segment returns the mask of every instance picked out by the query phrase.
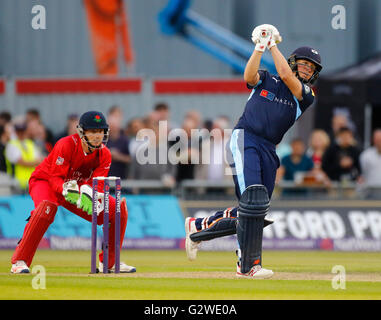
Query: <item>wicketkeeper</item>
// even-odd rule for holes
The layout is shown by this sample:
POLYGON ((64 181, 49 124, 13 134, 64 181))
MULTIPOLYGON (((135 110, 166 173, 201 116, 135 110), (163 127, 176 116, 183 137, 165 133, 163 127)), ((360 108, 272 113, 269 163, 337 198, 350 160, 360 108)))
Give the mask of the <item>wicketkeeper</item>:
POLYGON ((272 222, 265 218, 270 205, 270 201, 275 183, 276 172, 279 165, 279 160, 276 153, 276 145, 280 143, 284 135, 314 101, 314 94, 311 86, 317 78, 322 68, 320 55, 316 50, 310 47, 301 47, 295 50, 287 61, 276 46, 282 39, 277 28, 266 23, 255 28, 252 33, 252 40, 255 45, 255 49, 246 66, 244 73, 244 78, 248 88, 252 90, 243 113, 233 131, 227 150, 233 172, 233 177, 239 202, 238 207, 229 208, 206 218, 187 218, 185 223, 187 256, 191 260, 195 260, 200 242, 236 233, 239 246, 236 276, 247 278, 267 278, 273 275, 272 271, 262 267, 262 244, 263 228, 272 222), (273 75, 266 71, 259 69, 262 54, 266 49, 270 50, 278 75, 273 75))
MULTIPOLYGON (((111 153, 105 145, 109 135, 109 128, 103 113, 95 111, 90 111, 83 114, 80 118, 77 129, 78 133, 63 138, 58 141, 51 152, 39 166, 34 171, 29 181, 29 193, 34 203, 35 208, 28 219, 23 235, 16 248, 11 260, 12 265, 11 273, 30 273, 29 268, 38 246, 48 227, 53 223, 57 210, 60 205, 91 223, 92 208, 92 178, 100 176, 107 176, 111 163, 111 153)), ((121 205, 121 220, 120 227, 121 243, 115 244, 115 198, 110 195, 109 204, 110 217, 109 242, 109 257, 108 268, 112 273, 115 262, 115 246, 122 244, 127 224, 128 214, 126 200, 122 198, 121 205)), ((100 195, 98 209, 98 225, 103 225, 103 200, 100 195)), ((120 262, 120 272, 126 273, 135 272, 136 268, 120 262)), ((99 269, 103 270, 103 251, 99 256, 99 269)), ((99 182, 99 190, 103 190, 103 182, 99 182)))

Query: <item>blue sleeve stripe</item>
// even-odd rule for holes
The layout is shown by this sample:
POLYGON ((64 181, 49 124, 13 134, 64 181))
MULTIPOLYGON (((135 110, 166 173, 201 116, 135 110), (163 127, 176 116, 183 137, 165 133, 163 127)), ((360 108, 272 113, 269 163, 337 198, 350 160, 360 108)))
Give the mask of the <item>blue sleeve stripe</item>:
POLYGON ((233 172, 237 177, 239 187, 241 194, 245 191, 246 187, 245 185, 244 170, 244 164, 242 156, 240 149, 238 145, 238 136, 241 131, 240 129, 237 129, 233 131, 230 142, 230 148, 232 153, 235 166, 235 172, 233 172))
POLYGON ((300 117, 302 113, 299 103, 298 99, 294 96, 293 97, 296 103, 297 108, 296 113, 295 121, 300 117))
POLYGON ((248 99, 246 100, 250 100, 254 93, 255 93, 255 89, 254 88, 251 92, 251 93, 248 99))
POLYGON ((252 91, 248 99, 249 101, 250 99, 253 95, 254 94, 257 87, 258 86, 262 83, 262 80, 259 80, 257 84, 254 86, 252 91))

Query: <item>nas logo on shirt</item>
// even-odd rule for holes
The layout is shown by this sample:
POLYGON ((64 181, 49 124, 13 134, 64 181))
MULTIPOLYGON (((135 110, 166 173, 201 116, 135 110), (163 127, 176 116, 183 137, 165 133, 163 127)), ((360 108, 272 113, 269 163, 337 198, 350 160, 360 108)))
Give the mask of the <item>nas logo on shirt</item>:
POLYGON ((275 97, 275 94, 269 91, 262 89, 260 93, 260 97, 261 96, 271 101, 273 101, 275 97))
POLYGON ((294 103, 283 98, 279 98, 275 96, 275 94, 269 91, 262 89, 259 95, 271 101, 273 101, 277 103, 279 103, 293 107, 294 105, 294 103))

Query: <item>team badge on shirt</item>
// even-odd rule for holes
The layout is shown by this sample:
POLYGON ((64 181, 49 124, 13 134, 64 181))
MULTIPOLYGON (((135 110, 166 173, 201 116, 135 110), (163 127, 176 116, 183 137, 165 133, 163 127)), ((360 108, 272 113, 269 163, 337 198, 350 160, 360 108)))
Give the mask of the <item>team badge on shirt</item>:
POLYGON ((260 97, 261 96, 271 101, 273 101, 275 97, 275 94, 263 89, 262 89, 260 93, 260 97))
POLYGON ((64 158, 63 158, 59 156, 58 157, 56 161, 56 165, 63 165, 64 161, 64 158))

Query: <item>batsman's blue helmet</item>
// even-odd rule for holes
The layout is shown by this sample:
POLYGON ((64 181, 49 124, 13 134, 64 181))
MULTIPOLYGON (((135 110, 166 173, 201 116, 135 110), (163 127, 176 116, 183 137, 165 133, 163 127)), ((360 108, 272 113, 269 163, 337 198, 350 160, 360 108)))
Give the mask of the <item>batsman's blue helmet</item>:
POLYGON ((312 62, 316 67, 314 74, 311 77, 308 81, 303 79, 301 79, 304 83, 313 84, 317 79, 321 70, 322 70, 321 57, 317 50, 307 46, 302 46, 304 47, 300 47, 293 51, 293 52, 288 59, 288 62, 292 70, 293 71, 297 71, 297 60, 302 59, 312 62))

